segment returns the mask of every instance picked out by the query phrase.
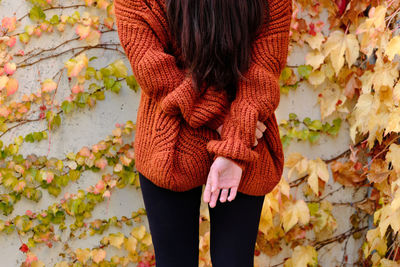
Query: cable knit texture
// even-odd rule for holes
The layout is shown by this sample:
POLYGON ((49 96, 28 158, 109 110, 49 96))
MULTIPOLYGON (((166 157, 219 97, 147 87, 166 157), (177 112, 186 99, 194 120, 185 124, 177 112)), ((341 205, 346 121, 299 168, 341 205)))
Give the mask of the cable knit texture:
POLYGON ((280 100, 280 93, 278 80, 282 69, 285 65, 288 53, 290 23, 292 12, 292 0, 269 0, 270 22, 262 25, 252 46, 250 67, 238 84, 236 98, 231 104, 225 91, 217 90, 213 87, 203 88, 198 92, 194 90, 192 76, 179 66, 178 61, 182 59, 180 51, 168 30, 165 5, 165 0, 114 0, 116 23, 121 44, 130 62, 133 72, 142 91, 137 117, 137 128, 134 143, 136 169, 157 185, 175 191, 185 191, 206 183, 211 164, 216 157, 223 156, 232 159, 244 170, 238 191, 251 195, 264 195, 270 192, 280 180, 283 170, 284 157, 275 112, 280 100), (257 146, 253 147, 257 120, 263 121, 267 128, 257 146), (223 124, 221 136, 215 130, 223 124))

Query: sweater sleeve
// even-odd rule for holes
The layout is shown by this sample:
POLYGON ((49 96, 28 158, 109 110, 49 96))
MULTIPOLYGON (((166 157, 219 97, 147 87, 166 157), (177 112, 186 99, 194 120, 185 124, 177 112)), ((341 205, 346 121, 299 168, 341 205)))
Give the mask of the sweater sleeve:
POLYGON ((248 70, 244 74, 245 79, 239 79, 235 101, 232 102, 229 113, 224 121, 220 140, 210 140, 207 144, 207 150, 214 154, 214 159, 218 156, 223 156, 234 160, 244 169, 245 162, 251 162, 257 160, 259 153, 252 149, 255 138, 255 132, 257 121, 266 121, 269 116, 274 113, 280 101, 280 88, 278 79, 282 69, 286 64, 288 50, 290 27, 292 12, 292 0, 269 0, 270 19, 268 27, 265 21, 260 29, 254 42, 253 42, 251 54, 252 62, 248 70))
POLYGON ((185 70, 178 68, 176 64, 176 58, 172 55, 165 52, 165 43, 155 33, 159 24, 152 26, 152 11, 147 8, 143 1, 135 0, 114 0, 117 30, 121 44, 129 60, 134 75, 143 92, 156 101, 163 111, 171 115, 182 115, 183 119, 186 120, 191 127, 196 128, 203 125, 216 129, 222 124, 224 116, 228 111, 227 107, 228 101, 226 93, 211 87, 206 89, 201 96, 194 88, 191 75, 188 75, 185 70))

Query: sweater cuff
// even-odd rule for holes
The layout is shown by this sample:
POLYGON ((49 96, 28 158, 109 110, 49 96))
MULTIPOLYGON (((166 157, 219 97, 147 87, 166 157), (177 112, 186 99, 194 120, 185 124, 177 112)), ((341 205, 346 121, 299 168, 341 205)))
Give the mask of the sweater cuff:
POLYGON ((244 170, 244 162, 252 162, 257 160, 259 156, 258 152, 254 151, 252 148, 254 143, 256 126, 257 126, 258 114, 257 110, 251 105, 248 104, 237 107, 239 109, 232 108, 230 113, 226 118, 223 125, 221 135, 221 140, 210 140, 207 144, 207 150, 217 156, 223 156, 237 161, 237 162, 244 170))
MULTIPOLYGON (((245 172, 247 164, 247 162, 242 160, 234 159, 227 157, 225 157, 233 161, 240 167, 241 167, 243 173, 245 172)), ((221 155, 214 155, 213 160, 213 161, 217 160, 215 159, 221 155)))
POLYGON ((172 115, 177 115, 181 112, 183 115, 190 114, 191 109, 194 102, 197 97, 198 93, 193 90, 191 86, 191 77, 186 77, 180 85, 166 96, 161 102, 161 109, 166 113, 172 115))
POLYGON ((215 130, 222 124, 226 115, 229 111, 229 103, 227 94, 225 90, 218 90, 213 86, 208 88, 201 94, 193 89, 192 79, 190 76, 185 78, 181 85, 167 95, 161 102, 161 109, 166 113, 170 115, 177 115, 181 113, 183 117, 191 127, 196 128, 205 125, 215 130))
POLYGON ((208 127, 214 130, 218 129, 218 127, 222 125, 224 121, 226 116, 229 112, 229 108, 230 104, 228 100, 228 96, 226 90, 218 90, 213 87, 209 87, 204 93, 196 102, 194 106, 193 110, 191 114, 191 118, 188 120, 191 127, 196 128, 204 124, 208 127))

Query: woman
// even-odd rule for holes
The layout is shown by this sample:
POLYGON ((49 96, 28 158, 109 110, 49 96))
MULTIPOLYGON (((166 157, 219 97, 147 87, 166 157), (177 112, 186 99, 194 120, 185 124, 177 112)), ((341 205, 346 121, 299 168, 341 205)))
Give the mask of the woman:
POLYGON ((154 246, 157 267, 187 267, 198 266, 199 228, 199 208, 204 184, 203 200, 210 206, 210 250, 213 267, 229 266, 248 267, 253 266, 255 244, 264 196, 276 186, 282 174, 284 158, 275 112, 280 100, 278 78, 287 58, 292 5, 290 0, 115 0, 116 21, 119 37, 142 91, 137 117, 137 129, 134 143, 136 168, 138 172, 154 246))

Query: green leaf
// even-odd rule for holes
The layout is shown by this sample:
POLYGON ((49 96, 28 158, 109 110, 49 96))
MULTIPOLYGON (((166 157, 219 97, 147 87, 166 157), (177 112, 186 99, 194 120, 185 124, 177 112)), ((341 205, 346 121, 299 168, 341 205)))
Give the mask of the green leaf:
POLYGON ((323 132, 327 132, 330 128, 331 127, 329 123, 327 122, 323 124, 322 130, 323 132))
POLYGON ((310 216, 314 216, 318 213, 319 209, 319 205, 320 206, 318 202, 309 202, 311 203, 307 203, 310 213, 310 216))
POLYGON ((46 19, 46 15, 43 11, 41 7, 37 6, 33 6, 29 13, 29 15, 30 19, 36 22, 38 22, 42 21, 46 19))
POLYGON ((286 94, 288 94, 290 90, 290 86, 284 85, 280 87, 280 89, 281 93, 286 94))
POLYGON ((117 60, 111 64, 111 67, 113 71, 113 75, 117 78, 126 78, 127 76, 127 68, 121 59, 120 59, 118 60, 117 60))
POLYGON ((280 80, 285 83, 292 75, 293 71, 291 68, 287 67, 285 67, 282 71, 280 75, 280 80))
POLYGON ((33 136, 32 133, 29 133, 29 134, 24 137, 26 138, 24 138, 26 142, 34 143, 33 142, 35 141, 33 136))
POLYGON ((57 186, 49 186, 48 188, 48 192, 52 195, 56 197, 61 193, 61 188, 57 186))
POLYGON ((102 80, 103 78, 103 73, 102 75, 101 71, 96 71, 95 78, 97 80, 102 80))
POLYGON ((30 38, 30 36, 25 32, 20 34, 19 33, 19 38, 20 42, 25 43, 23 44, 27 44, 29 42, 30 38))
POLYGON ((77 101, 75 102, 78 106, 82 108, 83 106, 84 108, 86 104, 89 96, 90 95, 86 92, 80 92, 77 97, 77 101))
POLYGON ((289 119, 292 120, 296 120, 298 118, 296 114, 294 113, 289 113, 289 119))
POLYGON ((316 131, 310 131, 308 135, 308 140, 312 143, 314 143, 318 141, 320 137, 320 132, 316 131))
POLYGON ((111 91, 115 93, 119 93, 120 90, 122 86, 121 82, 117 81, 118 82, 114 82, 116 83, 112 86, 111 91))
POLYGON ((103 77, 107 77, 113 75, 113 68, 110 66, 109 66, 105 68, 101 68, 100 71, 103 76, 103 77))
POLYGON ((134 76, 132 75, 131 75, 126 78, 126 82, 129 88, 135 91, 136 93, 138 90, 139 86, 134 76))
POLYGON ((53 15, 51 19, 49 20, 50 24, 55 25, 59 24, 60 20, 58 15, 53 15))
POLYGON ((75 180, 79 179, 80 175, 80 171, 76 170, 70 170, 69 173, 69 177, 71 181, 77 181, 75 180))
POLYGON ((106 77, 104 79, 104 85, 107 90, 111 89, 114 85, 116 83, 115 79, 106 77))
POLYGON ((88 80, 95 76, 96 74, 96 70, 92 67, 88 67, 87 69, 86 67, 85 78, 87 80, 88 80))
POLYGON ((41 132, 34 132, 32 133, 33 135, 33 139, 34 137, 35 141, 41 141, 43 138, 43 133, 41 132))
POLYGON ((340 129, 340 126, 334 126, 336 125, 332 126, 329 128, 327 132, 328 134, 336 136, 338 133, 340 129))
POLYGON ((73 110, 73 102, 71 102, 66 100, 64 101, 63 101, 61 106, 64 113, 68 114, 69 113, 73 110))
POLYGON ((292 138, 287 135, 283 135, 285 136, 282 136, 281 141, 284 149, 285 148, 290 144, 290 143, 292 139, 292 138))
POLYGON ((309 76, 312 71, 312 67, 309 65, 300 65, 297 70, 298 70, 299 75, 304 78, 307 79, 308 79, 309 76))
POLYGON ((342 122, 341 118, 336 118, 338 119, 334 119, 333 122, 334 125, 340 127, 341 126, 341 122, 342 122))
POLYGON ((104 91, 98 91, 94 93, 94 97, 98 100, 100 100, 100 101, 105 99, 105 96, 104 91))
POLYGON ((310 132, 308 129, 303 129, 299 131, 298 130, 296 136, 298 137, 296 138, 303 140, 307 140, 310 132))
POLYGON ((303 119, 303 123, 307 126, 309 126, 311 123, 311 118, 309 117, 307 117, 303 119))
POLYGON ((314 130, 321 130, 322 128, 322 122, 319 120, 313 120, 311 124, 307 127, 309 127, 309 129, 314 130))

